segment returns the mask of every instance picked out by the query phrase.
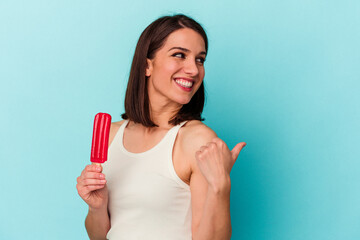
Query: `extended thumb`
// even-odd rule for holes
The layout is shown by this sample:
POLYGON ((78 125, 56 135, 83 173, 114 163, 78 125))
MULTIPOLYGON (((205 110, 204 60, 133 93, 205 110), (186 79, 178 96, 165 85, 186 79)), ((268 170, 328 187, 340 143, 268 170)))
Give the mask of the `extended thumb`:
POLYGON ((239 154, 242 149, 242 148, 246 146, 246 143, 245 142, 241 142, 239 143, 231 150, 231 154, 232 154, 234 160, 236 160, 239 154))

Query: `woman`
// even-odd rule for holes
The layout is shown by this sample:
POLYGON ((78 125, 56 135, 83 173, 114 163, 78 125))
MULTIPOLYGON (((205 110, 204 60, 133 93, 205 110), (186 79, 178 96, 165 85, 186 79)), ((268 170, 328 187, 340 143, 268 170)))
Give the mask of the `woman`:
POLYGON ((246 143, 238 143, 231 152, 225 143, 208 127, 202 123, 201 115, 204 103, 204 88, 203 79, 205 74, 204 63, 208 48, 207 37, 202 27, 192 19, 183 15, 161 17, 147 27, 141 35, 136 48, 133 60, 125 100, 125 112, 122 116, 124 120, 111 124, 109 143, 108 161, 101 166, 87 165, 77 180, 78 193, 89 206, 89 210, 85 223, 88 234, 91 239, 222 239, 230 239, 231 234, 230 209, 230 171, 239 153, 246 143))

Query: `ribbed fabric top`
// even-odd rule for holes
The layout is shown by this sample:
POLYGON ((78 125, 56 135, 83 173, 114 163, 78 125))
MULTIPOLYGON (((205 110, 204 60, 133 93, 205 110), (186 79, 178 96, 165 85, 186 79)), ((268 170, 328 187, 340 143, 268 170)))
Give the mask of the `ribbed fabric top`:
POLYGON ((103 172, 106 176, 109 193, 109 207, 111 227, 106 237, 111 240, 145 240, 160 240, 164 239, 185 240, 192 240, 191 227, 191 220, 192 216, 190 187, 178 177, 174 169, 172 158, 173 147, 178 131, 187 122, 185 121, 170 129, 159 143, 151 149, 141 153, 133 153, 126 150, 123 144, 123 140, 124 130, 128 123, 126 119, 116 134, 108 150, 108 159, 103 165, 103 172))

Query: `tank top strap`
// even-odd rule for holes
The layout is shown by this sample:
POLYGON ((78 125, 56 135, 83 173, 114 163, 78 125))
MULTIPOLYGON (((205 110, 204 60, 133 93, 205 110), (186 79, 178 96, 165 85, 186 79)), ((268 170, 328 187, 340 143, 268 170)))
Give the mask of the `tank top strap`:
POLYGON ((129 119, 125 119, 123 123, 119 128, 113 140, 113 142, 114 142, 119 145, 122 145, 123 141, 123 138, 124 130, 127 125, 129 121, 129 119))
POLYGON ((188 121, 186 120, 179 124, 180 125, 179 129, 180 128, 188 121))
POLYGON ((173 180, 179 184, 179 186, 180 186, 188 192, 190 192, 190 187, 177 175, 173 162, 173 151, 175 143, 178 133, 180 129, 187 121, 184 121, 172 128, 170 134, 169 134, 166 142, 165 143, 163 151, 166 157, 164 158, 166 159, 169 172, 171 175, 173 180))
POLYGON ((167 146, 166 146, 170 152, 171 153, 172 153, 173 145, 174 147, 175 140, 180 129, 187 121, 184 121, 175 126, 171 129, 170 130, 166 140, 167 146))
POLYGON ((170 133, 169 135, 173 137, 177 137, 176 136, 179 130, 187 121, 184 121, 175 126, 171 129, 170 128, 170 133))

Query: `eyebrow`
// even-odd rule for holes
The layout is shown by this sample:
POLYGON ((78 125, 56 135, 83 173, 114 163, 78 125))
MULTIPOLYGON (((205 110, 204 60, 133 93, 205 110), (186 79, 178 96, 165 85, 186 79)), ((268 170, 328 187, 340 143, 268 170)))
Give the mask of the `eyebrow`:
MULTIPOLYGON (((168 50, 170 51, 174 49, 178 49, 181 50, 185 52, 190 52, 190 50, 182 47, 173 47, 170 49, 168 50)), ((206 52, 204 51, 203 51, 198 54, 202 54, 206 55, 206 52)))

